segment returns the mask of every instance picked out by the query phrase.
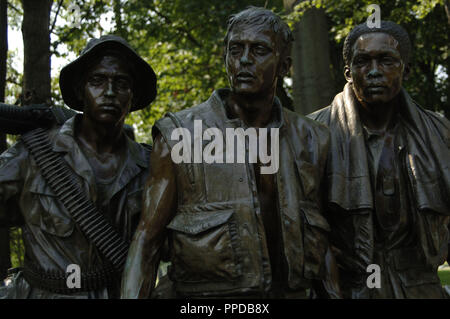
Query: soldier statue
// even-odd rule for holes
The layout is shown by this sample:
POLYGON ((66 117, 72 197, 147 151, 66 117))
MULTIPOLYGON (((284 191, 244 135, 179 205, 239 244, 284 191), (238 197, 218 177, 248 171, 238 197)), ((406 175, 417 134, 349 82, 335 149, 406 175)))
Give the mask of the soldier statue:
MULTIPOLYGON (((330 138, 325 126, 283 108, 275 93, 277 82, 283 79, 291 65, 290 49, 293 39, 290 29, 276 14, 266 9, 251 7, 230 17, 225 38, 225 64, 231 89, 217 89, 207 101, 191 108, 167 116, 157 121, 153 129, 154 148, 151 155, 152 168, 144 191, 143 214, 131 246, 123 279, 122 298, 149 298, 154 290, 157 271, 164 242, 168 239, 170 267, 169 276, 173 283, 174 296, 179 298, 194 297, 307 298, 309 291, 329 273, 326 268, 329 225, 322 214, 321 189, 330 138), (174 160, 178 142, 172 138, 178 130, 187 131, 186 135, 195 136, 198 122, 210 131, 223 136, 230 130, 269 132, 265 149, 272 149, 272 159, 279 156, 279 169, 268 173, 260 156, 256 162, 224 161, 222 156, 229 151, 228 147, 217 147, 214 155, 221 154, 218 162, 196 161, 196 142, 187 145, 188 161, 174 160), (271 147, 276 142, 280 149, 271 147)), ((337 297, 339 292, 332 283, 322 289, 337 297)), ((249 141, 244 150, 246 159, 252 158, 252 145, 249 141)))
POLYGON ((22 135, 18 142, 0 156, 0 223, 2 227, 18 226, 22 228, 25 249, 24 266, 13 273, 11 283, 5 287, 0 288, 0 298, 119 298, 122 268, 121 259, 125 260, 129 243, 137 226, 141 210, 142 186, 148 174, 150 149, 145 145, 134 142, 123 132, 124 121, 128 113, 147 107, 156 97, 156 77, 152 68, 130 46, 124 39, 113 34, 90 40, 80 56, 61 70, 60 86, 63 99, 70 108, 80 112, 60 125, 41 131, 34 130, 22 135))
POLYGON ((407 32, 400 26, 390 21, 381 21, 380 27, 369 28, 366 23, 356 26, 349 34, 344 43, 343 53, 345 64, 344 74, 347 81, 343 91, 336 96, 331 105, 309 116, 328 126, 331 132, 331 145, 326 174, 328 186, 327 215, 331 228, 331 244, 340 272, 340 285, 344 298, 441 298, 445 297, 437 272, 438 266, 446 261, 449 237, 448 228, 450 217, 450 149, 450 122, 439 114, 424 109, 413 100, 402 86, 402 82, 409 74, 410 41, 407 32))

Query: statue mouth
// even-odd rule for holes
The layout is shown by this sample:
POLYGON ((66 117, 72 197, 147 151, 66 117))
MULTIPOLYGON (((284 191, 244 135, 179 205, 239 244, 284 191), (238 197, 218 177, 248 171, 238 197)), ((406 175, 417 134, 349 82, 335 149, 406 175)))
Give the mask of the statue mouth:
POLYGON ((111 112, 120 112, 120 106, 115 104, 107 103, 103 103, 105 104, 100 104, 100 108, 104 111, 111 112))
POLYGON ((375 93, 385 91, 383 90, 387 89, 387 86, 380 84, 371 84, 366 87, 366 90, 371 93, 375 93))
POLYGON ((383 83, 385 82, 373 81, 369 81, 365 82, 367 83, 366 87, 370 88, 374 87, 379 88, 379 87, 386 88, 387 86, 387 85, 383 83))
POLYGON ((251 81, 255 79, 255 77, 252 73, 248 72, 239 72, 237 75, 236 79, 240 81, 245 82, 251 81))

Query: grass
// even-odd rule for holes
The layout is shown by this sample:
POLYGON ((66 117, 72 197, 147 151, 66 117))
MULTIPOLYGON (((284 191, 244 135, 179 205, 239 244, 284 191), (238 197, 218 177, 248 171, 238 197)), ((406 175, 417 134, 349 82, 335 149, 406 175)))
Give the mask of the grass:
POLYGON ((443 285, 450 285, 450 269, 448 268, 444 269, 442 269, 438 271, 438 274, 440 278, 442 286, 443 285))

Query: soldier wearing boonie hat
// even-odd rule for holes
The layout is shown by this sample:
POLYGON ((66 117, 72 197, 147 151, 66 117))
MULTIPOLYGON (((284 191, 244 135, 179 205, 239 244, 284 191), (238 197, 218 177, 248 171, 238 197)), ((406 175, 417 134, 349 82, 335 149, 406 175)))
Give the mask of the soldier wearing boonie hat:
MULTIPOLYGON (((125 243, 130 242, 138 222, 141 210, 142 187, 148 174, 150 148, 144 144, 139 144, 128 138, 123 129, 125 117, 129 113, 146 107, 156 98, 156 76, 151 66, 140 57, 123 38, 108 34, 97 39, 91 39, 78 58, 64 67, 60 75, 60 87, 64 101, 70 108, 82 112, 67 120, 63 125, 46 131, 53 152, 64 161, 72 178, 80 185, 80 193, 85 193, 96 209, 108 222, 125 243)), ((23 228, 25 248, 25 267, 11 272, 11 283, 0 290, 0 298, 119 298, 121 273, 83 230, 48 182, 38 162, 33 156, 24 140, 20 141, 0 156, 0 225, 5 226, 19 226, 23 228), (67 269, 71 265, 76 265, 80 271, 72 276, 80 275, 80 285, 69 285, 67 269)))
POLYGON ((156 76, 151 66, 140 57, 123 38, 113 35, 107 35, 99 38, 94 38, 90 40, 77 59, 65 66, 61 71, 59 80, 61 92, 65 103, 70 107, 78 111, 83 111, 83 106, 76 93, 76 89, 80 81, 86 73, 86 67, 92 65, 92 61, 109 53, 120 55, 130 67, 133 75, 135 85, 134 90, 134 98, 130 112, 142 109, 149 105, 156 98, 156 76))

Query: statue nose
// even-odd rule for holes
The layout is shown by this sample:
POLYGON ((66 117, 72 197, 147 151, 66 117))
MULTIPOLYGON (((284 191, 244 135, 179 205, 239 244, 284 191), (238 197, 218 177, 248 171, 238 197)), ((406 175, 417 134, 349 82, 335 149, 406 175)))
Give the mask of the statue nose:
POLYGON ((373 69, 369 71, 368 76, 371 77, 376 77, 381 75, 381 73, 377 70, 379 69, 373 69))
POLYGON ((371 68, 368 73, 368 77, 377 77, 381 75, 381 72, 380 72, 376 61, 373 61, 371 68))
POLYGON ((115 95, 113 87, 113 82, 110 80, 107 85, 107 89, 105 93, 106 96, 113 96, 115 95))
POLYGON ((251 62, 249 58, 249 49, 247 48, 246 47, 240 59, 240 63, 243 64, 250 64, 251 62))

